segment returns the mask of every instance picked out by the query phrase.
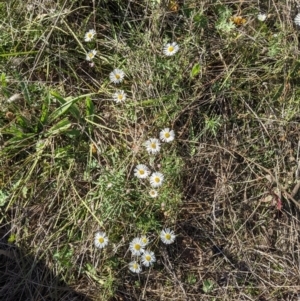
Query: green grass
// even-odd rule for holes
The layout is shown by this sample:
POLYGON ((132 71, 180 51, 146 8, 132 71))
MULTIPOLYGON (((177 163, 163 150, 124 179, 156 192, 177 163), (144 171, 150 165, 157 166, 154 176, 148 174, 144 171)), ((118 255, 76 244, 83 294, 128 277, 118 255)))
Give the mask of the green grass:
MULTIPOLYGON (((295 175, 299 158, 299 79, 298 29, 293 22, 296 12, 289 0, 259 7, 249 2, 234 3, 221 1, 120 1, 31 1, 27 4, 17 0, 0 3, 1 26, 0 39, 0 198, 1 250, 18 250, 10 263, 6 263, 8 253, 0 253, 1 265, 7 268, 12 264, 15 275, 24 271, 14 295, 5 295, 14 284, 13 275, 0 274, 0 283, 6 283, 0 294, 3 300, 38 297, 39 289, 27 283, 38 283, 36 274, 28 271, 33 262, 43 262, 46 282, 39 287, 48 287, 42 294, 49 294, 54 276, 79 293, 85 294, 92 300, 240 300, 293 300, 299 291, 298 246, 299 212, 290 195, 297 182, 295 175), (129 249, 131 239, 144 234, 151 238, 149 248, 156 253, 156 264, 137 275, 129 271, 128 264, 132 259, 129 249), (136 164, 145 164, 153 171, 161 172, 166 176, 157 198, 151 198, 149 180, 142 181, 133 176, 136 164), (174 130, 176 137, 172 143, 162 143, 161 151, 156 156, 147 154, 144 144, 147 139, 159 136, 160 131, 167 127, 174 130), (158 234, 166 226, 174 230, 177 236, 174 245, 162 245, 158 234), (105 231, 109 238, 109 245, 101 251, 94 247, 94 236, 97 231, 105 231), (110 83, 109 74, 115 67, 125 71, 125 80, 117 85, 110 83), (168 57, 163 54, 163 45, 175 40, 181 49, 173 56, 168 57), (124 90, 128 97, 124 103, 113 102, 112 95, 118 89, 124 90), (84 42, 84 33, 95 28, 96 38, 89 42, 84 42), (96 49, 98 53, 91 63, 86 60, 86 52, 96 49), (269 15, 264 23, 257 20, 260 9, 269 15), (234 24, 234 15, 245 18, 245 24, 234 24), (282 199, 283 209, 278 211, 278 198, 282 199)), ((56 283, 55 296, 50 300, 69 300, 56 283)))

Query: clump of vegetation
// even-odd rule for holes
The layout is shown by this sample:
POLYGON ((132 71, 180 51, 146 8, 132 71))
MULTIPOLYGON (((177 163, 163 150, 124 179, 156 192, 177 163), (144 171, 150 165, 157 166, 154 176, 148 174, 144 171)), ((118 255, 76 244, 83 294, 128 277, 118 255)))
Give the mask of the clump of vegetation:
POLYGON ((32 1, 23 1, 0 2, 0 13, 2 17, 1 44, 0 109, 0 215, 1 235, 0 260, 5 272, 0 274, 0 295, 3 300, 26 300, 49 296, 53 300, 69 300, 85 296, 91 300, 271 300, 294 300, 299 294, 298 248, 299 208, 298 198, 299 150, 299 63, 298 46, 299 16, 289 0, 258 7, 256 3, 188 0, 152 1, 32 1))

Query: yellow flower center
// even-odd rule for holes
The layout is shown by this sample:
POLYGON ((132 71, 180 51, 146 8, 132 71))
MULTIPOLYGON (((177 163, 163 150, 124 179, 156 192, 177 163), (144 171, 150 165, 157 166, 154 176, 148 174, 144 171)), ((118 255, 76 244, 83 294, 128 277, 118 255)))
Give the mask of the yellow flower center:
POLYGON ((156 143, 151 143, 151 148, 155 149, 156 147, 156 143))
POLYGON ((145 171, 143 170, 141 170, 139 171, 141 175, 144 175, 145 173, 145 171))
POLYGON ((88 38, 92 38, 92 33, 88 33, 87 37, 88 35, 88 38))
POLYGON ((142 241, 145 245, 147 242, 147 238, 143 238, 142 241))
POLYGON ((166 240, 170 240, 171 238, 171 236, 168 232, 167 234, 166 232, 165 237, 166 240))
POLYGON ((94 54, 93 53, 89 53, 89 57, 92 58, 94 57, 94 54))
POLYGON ((142 247, 138 244, 135 244, 134 247, 135 250, 139 251, 141 248, 142 247))
POLYGON ((102 243, 100 244, 104 243, 104 239, 105 238, 101 237, 98 239, 99 243, 102 243))
POLYGON ((151 260, 151 256, 150 255, 146 255, 145 258, 148 262, 149 261, 151 260))
POLYGON ((165 133, 165 138, 169 138, 170 137, 170 133, 168 132, 165 133))
POLYGON ((154 182, 159 183, 160 182, 160 178, 159 177, 155 177, 154 180, 154 182))
POLYGON ((138 264, 136 263, 133 264, 133 269, 136 269, 134 270, 138 269, 138 264))
POLYGON ((169 53, 170 52, 174 51, 174 47, 173 46, 169 46, 168 49, 169 53))
POLYGON ((120 75, 119 74, 115 74, 116 79, 120 79, 120 75))
POLYGON ((122 94, 118 94, 118 99, 121 100, 123 99, 123 95, 122 94))

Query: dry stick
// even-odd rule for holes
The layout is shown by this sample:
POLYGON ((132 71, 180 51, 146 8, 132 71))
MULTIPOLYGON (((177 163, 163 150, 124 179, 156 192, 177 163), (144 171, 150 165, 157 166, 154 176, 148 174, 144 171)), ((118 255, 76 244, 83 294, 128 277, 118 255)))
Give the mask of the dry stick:
POLYGON ((142 296, 142 300, 144 300, 147 286, 150 274, 150 270, 149 269, 147 276, 146 282, 144 288, 142 296))

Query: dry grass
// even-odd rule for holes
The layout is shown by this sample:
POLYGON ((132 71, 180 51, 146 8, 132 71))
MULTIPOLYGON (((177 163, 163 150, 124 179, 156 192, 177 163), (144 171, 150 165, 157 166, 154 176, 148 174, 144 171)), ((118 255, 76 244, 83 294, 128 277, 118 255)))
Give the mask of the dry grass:
POLYGON ((83 1, 68 1, 30 1, 31 9, 19 1, 0 4, 0 11, 3 21, 1 34, 1 101, 0 126, 1 130, 0 213, 1 228, 0 265, 0 300, 260 300, 300 300, 299 268, 299 197, 296 173, 299 162, 299 70, 298 29, 292 21, 297 12, 295 1, 270 1, 257 6, 257 1, 207 1, 202 3, 192 0, 164 2, 146 1, 83 1), (158 261, 154 266, 137 275, 128 270, 130 239, 142 233, 148 233, 158 261), (144 162, 154 169, 163 171, 167 179, 157 200, 149 199, 147 186, 132 178, 135 165, 144 162), (145 153, 143 142, 149 137, 154 137, 167 125, 176 131, 176 142, 167 146, 153 159, 145 153), (126 78, 120 87, 128 94, 128 102, 118 105, 110 100, 115 87, 108 82, 108 74, 116 67, 125 69, 126 78), (156 236, 163 227, 171 227, 178 234, 175 243, 169 246, 161 244, 156 236), (94 232, 105 229, 110 239, 110 245, 100 252, 93 245, 94 232), (180 52, 168 59, 161 54, 164 43, 174 40, 178 41, 180 52), (99 51, 93 67, 85 60, 85 51, 94 48, 99 51), (89 44, 83 42, 84 33, 92 27, 97 31, 97 39, 89 44), (230 21, 232 16, 243 16, 246 24, 236 25, 230 21), (264 9, 269 16, 265 22, 258 22, 257 13, 264 9), (73 101, 73 105, 64 112, 57 110, 66 101, 73 101), (6 101, 16 94, 20 94, 15 101, 6 101))

